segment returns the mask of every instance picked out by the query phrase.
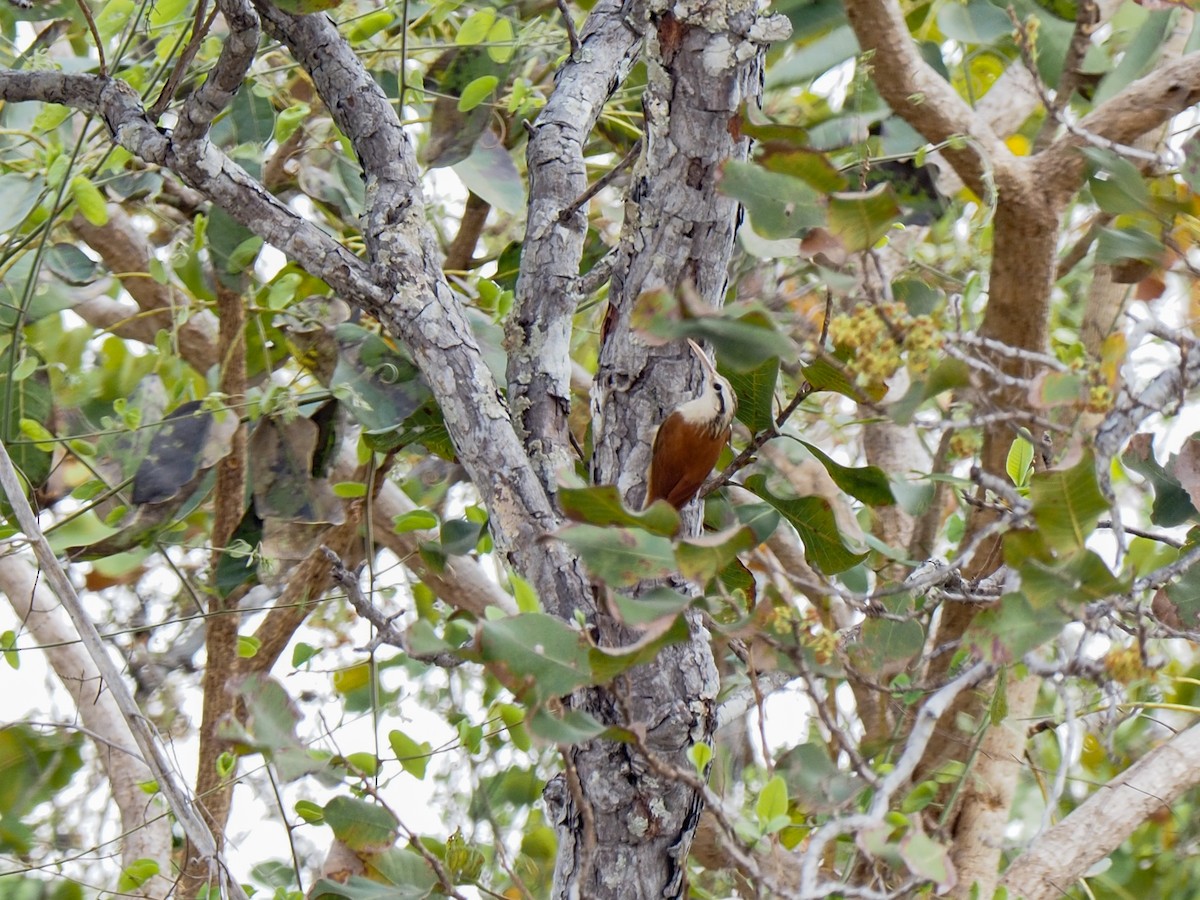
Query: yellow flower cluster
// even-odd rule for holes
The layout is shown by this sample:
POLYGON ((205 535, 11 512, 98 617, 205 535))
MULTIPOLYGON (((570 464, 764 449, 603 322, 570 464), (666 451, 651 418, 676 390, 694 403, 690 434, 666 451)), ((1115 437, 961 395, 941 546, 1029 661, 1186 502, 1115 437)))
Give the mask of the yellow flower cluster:
POLYGON ((902 303, 893 302, 877 305, 859 304, 850 315, 839 315, 831 320, 829 334, 838 350, 848 351, 847 368, 862 386, 880 386, 904 364, 914 376, 926 372, 938 357, 944 339, 941 328, 934 317, 927 315, 911 316, 902 303))

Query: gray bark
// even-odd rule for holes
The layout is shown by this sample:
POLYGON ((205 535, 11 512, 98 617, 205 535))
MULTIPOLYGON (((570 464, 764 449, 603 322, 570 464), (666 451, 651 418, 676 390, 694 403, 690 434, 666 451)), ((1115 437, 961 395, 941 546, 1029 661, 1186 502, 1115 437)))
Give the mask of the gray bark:
MULTIPOLYGON (((285 45, 305 70, 362 164, 366 181, 365 262, 288 208, 211 143, 205 131, 213 106, 233 91, 226 77, 188 110, 188 125, 176 137, 158 130, 135 93, 121 82, 91 76, 0 72, 0 99, 60 102, 102 116, 117 142, 145 160, 166 168, 329 285, 345 300, 370 312, 410 349, 441 408, 461 461, 488 509, 497 550, 535 586, 546 608, 566 618, 584 610, 602 644, 623 644, 635 637, 596 611, 590 583, 560 542, 546 539, 561 522, 552 501, 558 469, 565 461, 570 326, 583 233, 582 212, 559 219, 583 189, 582 146, 605 100, 634 62, 640 34, 648 32, 647 139, 630 195, 629 216, 614 268, 611 318, 598 379, 596 480, 640 491, 649 448, 647 433, 699 374, 677 349, 652 355, 628 330, 631 307, 645 290, 685 291, 711 307, 721 304, 739 209, 715 189, 721 164, 748 151, 737 125, 737 110, 760 93, 763 47, 788 33, 783 17, 760 18, 752 1, 716 5, 658 4, 652 9, 603 2, 584 34, 584 47, 562 74, 562 99, 549 104, 530 149, 534 183, 529 260, 522 274, 522 294, 508 338, 515 357, 508 373, 520 416, 519 433, 473 337, 461 303, 442 276, 435 238, 427 224, 415 155, 389 101, 325 16, 293 17, 266 3, 255 4, 265 34, 285 45)), ((561 828, 554 896, 628 899, 682 896, 687 852, 701 806, 686 751, 714 731, 717 678, 704 630, 693 621, 690 642, 664 651, 656 662, 628 673, 612 690, 584 691, 569 702, 642 735, 636 746, 600 741, 569 749, 569 778, 550 785, 551 817, 561 828)), ((243 44, 225 53, 220 71, 234 75, 247 59, 243 44)), ((230 0, 229 13, 250 14, 230 0)))
MULTIPOLYGON (((716 190, 722 163, 747 156, 748 144, 737 127, 739 108, 759 98, 763 47, 786 36, 788 25, 781 17, 759 18, 754 4, 736 2, 707 6, 651 2, 645 26, 648 85, 643 100, 646 133, 643 154, 635 168, 626 206, 627 216, 614 264, 598 374, 593 385, 593 481, 617 486, 627 503, 636 506, 642 499, 653 428, 669 410, 699 385, 699 367, 679 345, 654 352, 630 330, 631 313, 640 295, 653 289, 686 296, 712 308, 723 302, 734 235, 740 217, 737 203, 716 190)), ((683 896, 688 849, 703 805, 701 796, 678 775, 692 771, 686 750, 697 742, 709 742, 715 726, 714 703, 719 681, 705 632, 694 619, 689 642, 665 649, 653 664, 634 669, 610 691, 584 691, 571 701, 603 721, 621 723, 645 736, 638 747, 598 740, 566 749, 569 772, 547 788, 547 799, 560 841, 553 896, 630 900, 683 896)), ((595 626, 601 644, 627 644, 633 635, 604 615, 597 615, 595 626)), ((688 517, 693 529, 699 525, 696 506, 688 517)))

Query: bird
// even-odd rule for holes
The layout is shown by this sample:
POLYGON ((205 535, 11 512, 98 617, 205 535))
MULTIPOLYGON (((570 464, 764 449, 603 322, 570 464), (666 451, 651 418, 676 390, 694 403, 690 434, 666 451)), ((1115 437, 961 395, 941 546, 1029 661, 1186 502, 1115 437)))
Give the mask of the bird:
POLYGON ((654 438, 643 510, 662 498, 679 511, 693 498, 712 470, 724 446, 729 442, 732 422, 737 410, 737 398, 729 382, 720 375, 699 346, 689 338, 687 343, 703 367, 705 382, 700 396, 675 407, 661 423, 654 438))

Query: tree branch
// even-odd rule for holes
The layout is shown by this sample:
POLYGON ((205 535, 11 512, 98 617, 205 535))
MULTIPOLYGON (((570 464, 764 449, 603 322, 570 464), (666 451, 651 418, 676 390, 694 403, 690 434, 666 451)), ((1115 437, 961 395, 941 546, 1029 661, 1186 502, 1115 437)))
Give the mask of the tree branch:
POLYGON ((1151 751, 1108 783, 1101 786, 1063 821, 1040 837, 1034 846, 1011 864, 1001 881, 1011 895, 1033 900, 1047 900, 1063 896, 1073 881, 1082 876, 1090 866, 1110 854, 1139 826, 1159 812, 1168 812, 1171 805, 1185 792, 1200 783, 1200 725, 1194 725, 1151 751))
POLYGON ((992 193, 986 186, 989 170, 1007 171, 1014 157, 993 130, 919 54, 906 26, 902 10, 897 0, 846 0, 846 12, 862 49, 870 54, 870 63, 875 73, 874 82, 889 105, 931 143, 941 144, 963 136, 972 138, 971 146, 966 149, 945 148, 943 152, 964 182, 981 197, 992 193))
POLYGON ((587 229, 587 214, 574 205, 588 186, 583 150, 607 100, 623 82, 639 55, 645 13, 643 0, 601 0, 589 14, 581 38, 582 52, 573 52, 558 72, 555 89, 531 130, 526 159, 530 182, 526 232, 514 307, 507 321, 509 402, 518 431, 524 441, 544 488, 554 494, 560 472, 571 468, 568 420, 570 409, 570 343, 573 316, 579 299, 578 275, 587 229))
POLYGON ((169 284, 160 284, 149 274, 151 253, 146 239, 119 204, 108 203, 108 222, 102 226, 94 226, 80 215, 73 216, 70 229, 100 255, 105 265, 137 304, 142 313, 131 316, 111 301, 105 304, 97 303, 74 310, 91 323, 119 334, 152 345, 156 334, 162 330, 173 331, 181 356, 200 373, 205 373, 217 361, 216 324, 208 310, 188 309, 187 299, 181 291, 169 284))
POLYGON ((103 689, 102 677, 52 594, 29 559, 21 554, 0 555, 0 593, 7 599, 23 626, 43 648, 49 663, 69 695, 87 732, 96 743, 97 759, 107 777, 120 818, 123 837, 120 854, 126 866, 143 857, 157 861, 161 874, 148 880, 133 893, 146 898, 167 896, 173 888, 168 876, 171 853, 171 825, 158 804, 149 801, 141 786, 153 777, 111 692, 103 689))
POLYGON ((370 257, 370 272, 379 287, 341 295, 370 312, 407 345, 438 402, 460 459, 490 512, 497 551, 529 579, 550 611, 567 615, 591 594, 586 575, 561 543, 542 540, 559 524, 554 509, 512 426, 508 408, 486 364, 460 302, 445 279, 435 238, 426 221, 415 154, 391 103, 326 16, 293 17, 267 3, 257 6, 267 32, 287 45, 309 74, 340 129, 349 137, 365 170, 367 205, 364 233, 370 257))
POLYGON ((227 31, 218 60, 201 85, 189 95, 180 112, 174 135, 178 142, 191 142, 206 135, 213 120, 231 104, 254 60, 260 36, 259 19, 247 0, 218 0, 218 6, 226 22, 227 31))
POLYGON ((25 496, 24 490, 7 449, 0 442, 0 488, 7 497, 18 525, 29 541, 44 575, 70 617, 89 657, 93 661, 105 688, 113 697, 159 787, 196 852, 218 871, 223 888, 236 900, 246 900, 245 892, 221 860, 212 834, 205 823, 197 814, 194 801, 179 782, 156 733, 134 699, 71 583, 42 532, 25 496))
POLYGON ((1036 158, 1040 180, 1057 192, 1063 193, 1075 190, 1083 172, 1084 159, 1077 151, 1084 146, 1093 145, 1109 147, 1115 144, 1131 145, 1147 132, 1200 101, 1200 53, 1192 53, 1168 64, 1131 84, 1118 94, 1086 116, 1036 158))

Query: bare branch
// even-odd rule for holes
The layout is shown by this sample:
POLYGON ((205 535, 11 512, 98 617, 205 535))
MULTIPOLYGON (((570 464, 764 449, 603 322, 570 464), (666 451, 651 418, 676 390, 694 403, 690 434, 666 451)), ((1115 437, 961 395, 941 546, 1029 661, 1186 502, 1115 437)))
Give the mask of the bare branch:
POLYGON ((435 237, 427 224, 415 153, 391 103, 327 16, 293 17, 268 2, 258 4, 266 31, 286 44, 309 74, 340 129, 348 136, 365 171, 367 206, 363 232, 370 256, 369 284, 340 295, 370 312, 407 345, 441 409, 461 460, 491 514, 497 551, 529 579, 549 609, 566 614, 590 594, 586 575, 561 544, 542 540, 558 523, 546 491, 511 425, 510 413, 480 350, 462 305, 443 276, 435 237))
MULTIPOLYGON (((153 777, 111 692, 102 689, 102 677, 52 593, 45 586, 32 562, 22 554, 0 555, 0 591, 10 604, 24 627, 44 649, 48 661, 74 703, 84 730, 97 744, 97 758, 108 779, 125 835, 121 849, 123 862, 128 865, 141 858, 156 859, 162 873, 168 873, 172 839, 169 820, 160 804, 149 800, 140 786, 153 777)), ((149 879, 135 894, 146 897, 164 897, 171 891, 171 884, 165 874, 149 879)), ((45 727, 80 727, 77 723, 45 727)))
POLYGON ((1194 725, 1156 748, 1104 785, 1060 823, 1041 836, 1035 845, 1011 864, 1000 883, 1013 895, 1033 900, 1048 900, 1062 896, 1076 879, 1118 847, 1138 827, 1158 812, 1168 812, 1175 800, 1200 782, 1200 725, 1194 725))
POLYGON ((963 672, 931 696, 920 709, 902 754, 875 792, 867 813, 835 818, 820 827, 810 836, 809 843, 801 858, 801 896, 814 898, 828 895, 817 879, 827 845, 840 835, 875 826, 882 822, 890 807, 891 799, 897 792, 908 785, 923 756, 939 720, 963 691, 975 687, 993 674, 995 666, 980 662, 963 672))
POLYGON ((218 876, 231 897, 245 900, 246 896, 241 886, 230 874, 219 856, 213 836, 205 823, 197 814, 193 800, 179 782, 154 730, 134 699, 65 572, 45 538, 29 504, 7 449, 0 442, 0 486, 7 497, 19 526, 30 542, 44 575, 71 618, 89 656, 95 664, 107 691, 111 693, 159 787, 196 852, 218 870, 218 876))
POLYGON ((258 46, 260 31, 258 17, 247 0, 218 0, 218 4, 228 28, 217 62, 204 81, 188 98, 180 113, 174 136, 180 142, 194 141, 206 135, 213 119, 231 104, 253 62, 258 46))
POLYGON ((333 581, 344 590, 348 601, 358 614, 375 628, 376 634, 363 650, 370 653, 384 644, 398 648, 412 658, 445 668, 461 666, 464 660, 449 653, 438 653, 427 655, 416 653, 410 647, 405 632, 395 627, 394 623, 396 616, 386 616, 367 599, 360 587, 357 574, 346 568, 338 554, 323 545, 321 549, 330 565, 333 581))
POLYGON ((990 168, 1005 172, 1014 158, 995 132, 919 54, 905 24, 903 13, 897 0, 847 0, 846 10, 861 47, 870 54, 869 63, 875 73, 874 82, 890 106, 932 143, 939 144, 966 135, 973 140, 967 149, 946 148, 943 152, 965 183, 981 197, 989 195, 986 173, 990 168))
POLYGON ((1036 158, 1039 173, 1044 184, 1059 192, 1073 190, 1081 177, 1084 160, 1077 150, 1090 143, 1102 146, 1132 145, 1144 134, 1200 101, 1200 54, 1192 53, 1161 67, 1130 85, 1082 119, 1079 123, 1036 158))
POLYGON ((555 492, 559 472, 569 468, 570 344, 573 317, 579 297, 577 281, 587 228, 587 218, 576 204, 588 188, 583 148, 608 99, 623 82, 639 55, 645 11, 642 0, 603 0, 591 10, 579 40, 581 52, 573 52, 557 74, 555 90, 532 127, 526 155, 530 182, 526 232, 514 307, 506 322, 509 400, 518 432, 528 449, 545 490, 555 492))

